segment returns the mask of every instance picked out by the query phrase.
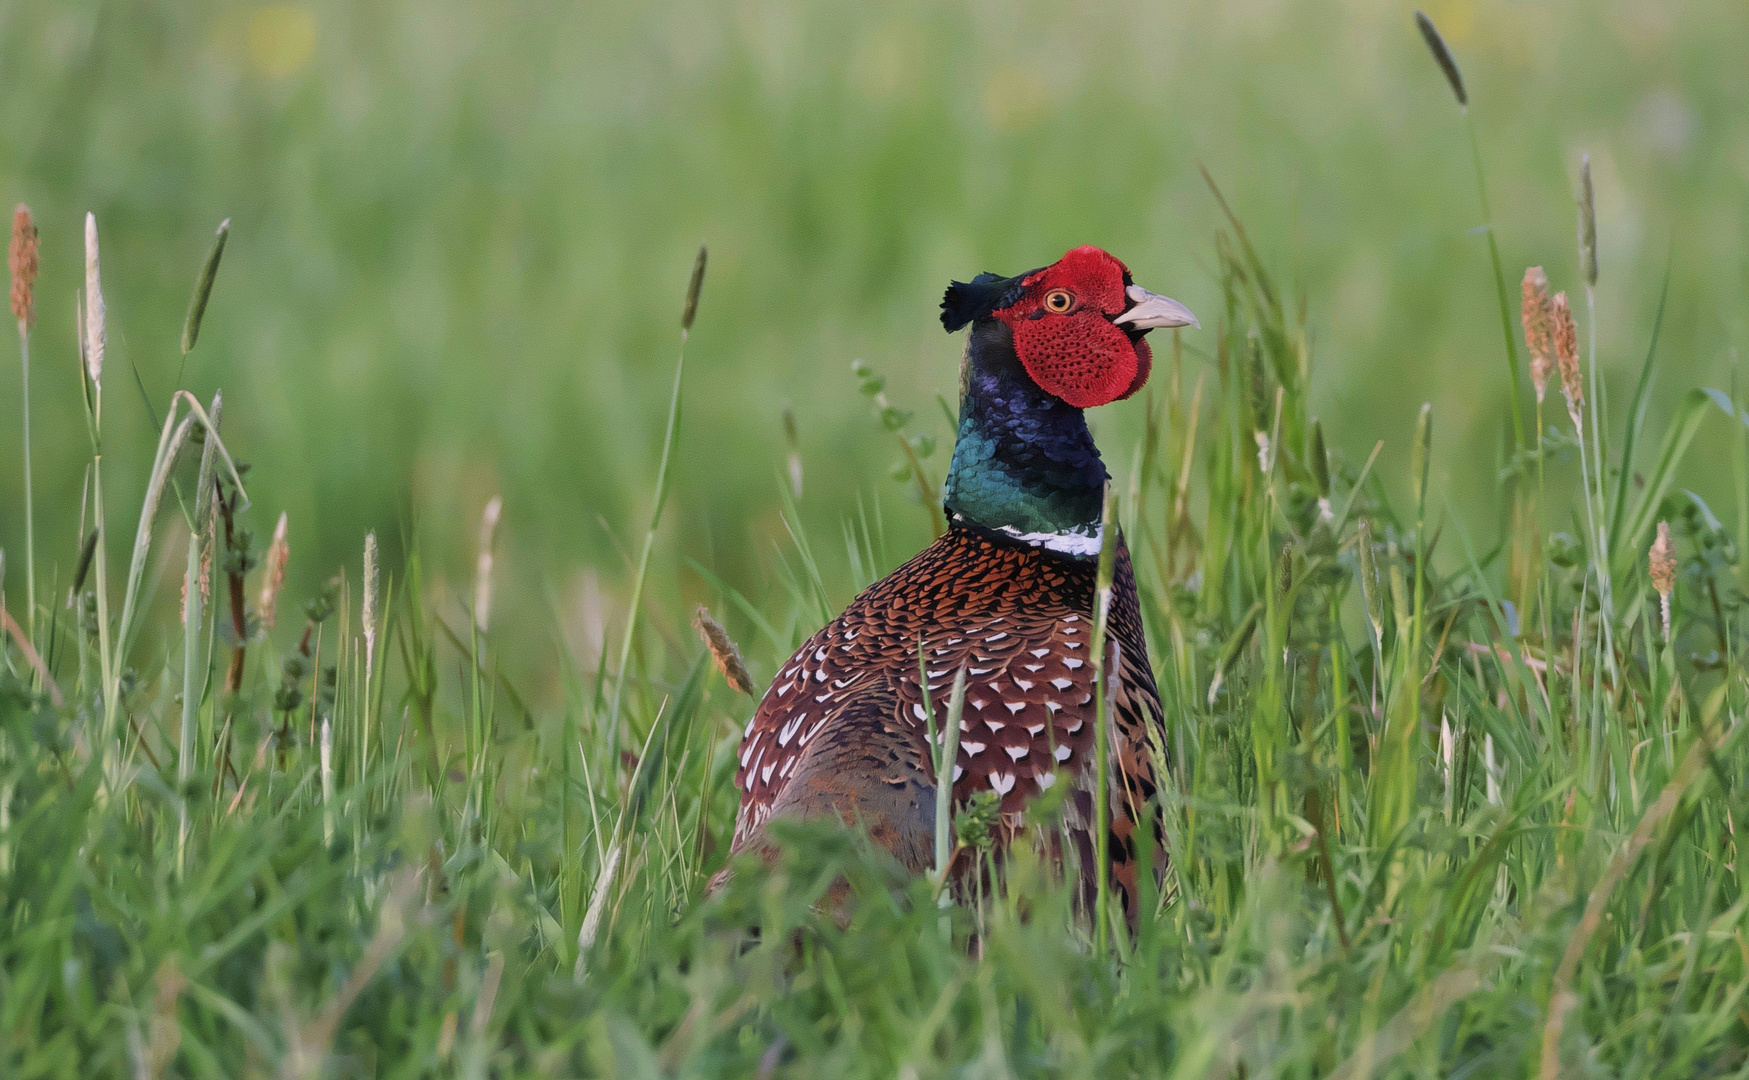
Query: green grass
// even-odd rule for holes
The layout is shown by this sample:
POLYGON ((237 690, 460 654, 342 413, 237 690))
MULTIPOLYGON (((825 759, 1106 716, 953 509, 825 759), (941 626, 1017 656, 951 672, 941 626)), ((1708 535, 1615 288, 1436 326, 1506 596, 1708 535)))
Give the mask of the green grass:
MULTIPOLYGON (((1749 1076, 1749 896, 1735 828, 1749 816, 1744 651, 1749 432, 1735 384, 1694 358, 1726 352, 1741 318, 1741 207, 1677 243, 1665 313, 1662 242, 1626 239, 1601 184, 1598 366, 1618 391, 1584 452, 1555 399, 1520 457, 1498 448, 1508 427, 1491 262, 1449 208, 1475 203, 1463 132, 1406 16, 1364 79, 1414 78, 1415 153, 1445 162, 1409 185, 1338 87, 1311 128, 1355 143, 1351 161, 1315 156, 1300 197, 1318 221, 1277 218, 1280 182, 1248 173, 1223 190, 1246 228, 1203 188, 1179 191, 1156 109, 1117 92, 1141 76, 984 56, 972 13, 930 8, 919 26, 829 7, 771 23, 744 7, 726 45, 669 12, 599 15, 604 33, 661 41, 607 64, 478 72, 534 39, 519 15, 463 50, 469 20, 265 6, 280 49, 317 10, 314 74, 226 75, 227 49, 267 66, 236 14, 203 10, 5 17, 88 58, 57 122, 126 162, 150 161, 99 59, 141 73, 167 56, 204 56, 175 79, 244 81, 223 122, 171 110, 151 124, 237 127, 183 163, 205 201, 298 163, 294 145, 375 147, 372 170, 337 159, 277 178, 237 221, 186 382, 225 390, 221 446, 256 462, 233 472, 192 397, 171 397, 177 337, 210 222, 132 174, 99 209, 109 321, 102 419, 74 376, 70 310, 84 172, 45 134, 31 160, 46 273, 33 349, 38 601, 25 619, 54 693, 13 635, 0 650, 0 1072, 8 1076, 1003 1076, 1749 1076), (1108 242, 1147 280, 1189 274, 1202 334, 1160 341, 1148 395, 1099 417, 1168 716, 1164 826, 1172 863, 1137 932, 1098 933, 1046 866, 1017 854, 1004 892, 949 906, 833 828, 795 826, 780 864, 701 897, 729 842, 735 746, 752 701, 727 687, 687 629, 681 596, 707 600, 764 678, 835 608, 925 540, 935 392, 952 390, 951 342, 925 335, 933 291, 964 262, 1031 265, 1079 238, 1108 242), (443 137, 337 108, 373 82, 385 56, 442 95, 443 137), (879 35, 975 62, 913 90, 880 82, 879 35), (721 225, 683 368, 672 367, 690 248, 708 220, 721 225), (1019 132, 984 80, 1024 93, 1029 75, 1070 79, 1049 121, 1019 132), (1670 522, 1681 567, 1666 640, 1644 559, 1656 522, 1670 522), (292 574, 266 627, 259 539, 289 506, 292 574), (1052 155, 1093 145, 1067 115, 1099 115, 1136 135, 1091 174, 1052 155), (870 31, 843 79, 804 48, 834 17, 870 31), (940 163, 1010 185, 1019 227, 935 176, 940 163), (1338 287, 1391 244, 1399 279, 1362 306, 1338 287), (625 173, 548 156, 564 134, 621 153, 625 173), (502 486, 508 538, 479 560, 479 507, 502 486), (805 496, 786 474, 780 394, 794 398, 805 496), (595 577, 570 577, 579 552, 597 511, 611 524, 595 577), (107 539, 75 590, 79 538, 102 505, 107 539), (368 604, 360 561, 368 526, 383 540, 383 568, 368 604), (588 87, 603 112, 515 107, 588 87), (547 201, 563 162, 586 174, 587 199, 547 201), (1370 173, 1390 194, 1363 214, 1339 194, 1370 173), (707 213, 713 183, 772 203, 707 213), (841 878, 855 897, 841 921, 812 909, 841 878), (309 129, 284 143, 263 128, 268 104, 309 129), (1056 178, 1084 204, 1069 213, 1028 185, 1056 178), (80 477, 101 445, 105 483, 81 506, 80 477), (521 115, 503 162, 486 136, 521 115), (1314 249, 1289 288, 1271 266, 1314 249), (586 379, 552 360, 583 341, 586 379), (641 64, 674 77, 611 85, 641 64), (877 477, 903 439, 897 484, 877 477), (566 218, 591 199, 620 213, 566 218), (768 354, 809 344, 806 366, 768 354), (592 389, 573 411, 554 388, 592 389), (551 229, 518 216, 553 205, 551 229)), ((1527 179, 1525 146, 1552 124, 1488 100, 1518 53, 1503 23, 1553 27, 1572 12, 1514 9, 1468 29, 1500 51, 1473 67, 1452 21, 1482 140, 1506 274, 1533 260, 1578 294, 1564 177, 1527 179)), ((1328 72, 1312 54, 1371 25, 1352 13, 1326 26, 1290 4, 1281 16, 1306 42, 1229 23, 1169 76, 1191 119, 1261 140, 1264 105, 1189 87, 1220 53, 1328 72)), ((1710 156, 1744 137, 1704 88, 1741 28, 1698 6, 1637 30, 1679 57, 1710 156)), ((1672 218, 1716 210, 1720 182, 1690 159, 1639 176, 1672 218)), ((1549 101, 1633 82, 1562 56, 1549 101)), ((1107 12, 1062 47, 1105 51, 1123 19, 1107 12)), ((0 589, 18 616, 21 567, 8 557, 0 589)), ((548 26, 554 59, 587 28, 548 26)), ((8 512, 0 551, 25 546, 8 512)), ((1570 31, 1582 56, 1605 31, 1570 31)))

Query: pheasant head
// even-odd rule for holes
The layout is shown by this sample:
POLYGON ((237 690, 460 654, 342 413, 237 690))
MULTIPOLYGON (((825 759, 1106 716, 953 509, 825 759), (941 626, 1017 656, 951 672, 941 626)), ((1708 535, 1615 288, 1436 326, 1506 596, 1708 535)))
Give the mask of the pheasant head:
POLYGON ((962 371, 962 398, 955 448, 947 479, 944 504, 953 522, 1003 534, 1071 556, 1089 557, 1099 552, 1102 491, 1108 476, 1082 412, 1132 395, 1147 381, 1152 353, 1144 337, 1153 328, 1198 325, 1184 305, 1135 285, 1125 264, 1099 248, 1085 246, 1072 249, 1054 264, 1010 278, 987 273, 949 286, 942 303, 942 322, 949 332, 971 325, 962 371))
POLYGON ((942 322, 949 332, 980 319, 997 319, 1011 331, 1014 354, 1032 381, 1045 392, 1076 408, 1090 408, 1128 397, 1143 386, 1151 369, 1151 351, 1143 335, 1157 327, 1198 326, 1197 320, 1181 303, 1135 285, 1125 264, 1099 248, 1084 245, 1070 251, 1052 265, 1010 278, 984 273, 967 283, 952 282, 942 302, 942 322))

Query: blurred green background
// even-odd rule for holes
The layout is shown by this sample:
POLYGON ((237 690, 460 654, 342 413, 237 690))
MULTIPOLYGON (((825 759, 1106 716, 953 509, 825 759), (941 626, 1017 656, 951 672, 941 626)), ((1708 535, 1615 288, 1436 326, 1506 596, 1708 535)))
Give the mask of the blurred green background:
MULTIPOLYGON (((83 211, 99 216, 112 347, 107 379, 111 521, 131 524, 154 438, 127 365, 134 365, 160 412, 179 376, 178 332, 193 278, 217 221, 230 216, 234 233, 184 386, 225 392, 227 439, 252 463, 256 535, 290 512, 294 593, 350 564, 371 527, 395 549, 408 522, 441 572, 465 581, 483 503, 504 494, 495 625, 521 626, 533 665, 550 652, 555 611, 572 648, 592 653, 625 588, 621 546, 634 549, 648 515, 686 275, 696 244, 708 239, 712 263, 689 355, 681 449, 654 589, 697 589, 687 555, 758 597, 782 546, 783 404, 794 403, 806 473, 802 517, 824 538, 863 500, 877 499, 899 553, 927 536, 924 513, 887 472, 897 453, 848 371, 865 357, 940 441, 937 476, 951 439, 932 396, 953 393, 960 342, 941 333, 934 309, 949 277, 1032 268, 1085 241, 1110 248, 1147 284, 1203 314, 1205 330, 1187 336, 1187 380, 1209 369, 1219 308, 1212 239, 1221 217, 1196 167, 1208 166, 1274 270, 1304 299, 1315 344, 1314 395, 1336 450, 1356 461, 1383 438, 1388 480, 1422 399, 1436 405, 1436 480, 1458 510, 1493 496, 1506 410, 1500 334, 1464 124, 1403 3, 1258 0, 1215 4, 712 2, 470 4, 439 0, 366 3, 14 2, 0 7, 0 198, 32 205, 45 241, 33 383, 40 562, 69 575, 86 438, 77 403, 72 328, 83 211)), ((1742 108, 1749 25, 1741 0, 1429 1, 1468 78, 1508 280, 1540 261, 1557 287, 1576 288, 1573 199, 1579 154, 1593 155, 1601 239, 1600 357, 1619 406, 1638 375, 1667 254, 1672 251, 1671 304, 1653 423, 1688 385, 1727 385, 1749 307, 1749 113, 1742 108)), ((0 546, 22 567, 16 352, 0 345, 0 546)), ((1113 465, 1124 472, 1143 407, 1130 401, 1095 417, 1113 465)), ((1706 431, 1691 481, 1704 484, 1721 432, 1706 431)))

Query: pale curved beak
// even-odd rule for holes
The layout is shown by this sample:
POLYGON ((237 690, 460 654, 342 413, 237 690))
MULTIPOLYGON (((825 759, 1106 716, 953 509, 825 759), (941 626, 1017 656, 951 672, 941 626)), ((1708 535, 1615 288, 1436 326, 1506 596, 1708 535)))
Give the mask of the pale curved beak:
POLYGON ((1189 326, 1201 329, 1198 320, 1184 305, 1168 297, 1153 293, 1139 286, 1131 285, 1125 291, 1132 305, 1112 321, 1118 325, 1127 325, 1140 330, 1189 326))

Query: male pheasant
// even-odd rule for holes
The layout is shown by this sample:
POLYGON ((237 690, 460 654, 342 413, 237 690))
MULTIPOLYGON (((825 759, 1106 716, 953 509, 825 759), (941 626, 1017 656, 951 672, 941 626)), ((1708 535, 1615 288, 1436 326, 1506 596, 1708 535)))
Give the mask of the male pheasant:
MULTIPOLYGON (((1095 707, 1091 647, 1104 485, 1108 478, 1082 410, 1131 396, 1150 374, 1149 329, 1198 324, 1183 305, 1134 285, 1124 264, 1100 249, 1084 245, 1050 266, 1007 278, 987 273, 947 289, 940 318, 948 332, 972 325, 962 363, 960 419, 943 502, 951 525, 943 537, 865 591, 782 666, 742 735, 736 780, 742 794, 731 850, 761 849, 772 818, 832 814, 863 827, 904 866, 921 872, 933 862, 935 787, 918 655, 921 642, 930 700, 941 719, 957 669, 965 666, 968 681, 952 795, 957 803, 986 788, 1000 796, 999 844, 1019 833, 1029 801, 1059 782, 1073 785, 1063 813, 1088 895, 1094 878, 1095 707)), ((1112 878, 1133 918, 1137 866, 1131 831, 1156 787, 1149 731, 1163 736, 1161 707, 1149 662, 1131 562, 1119 538, 1108 630, 1115 682, 1110 703, 1112 878)))

